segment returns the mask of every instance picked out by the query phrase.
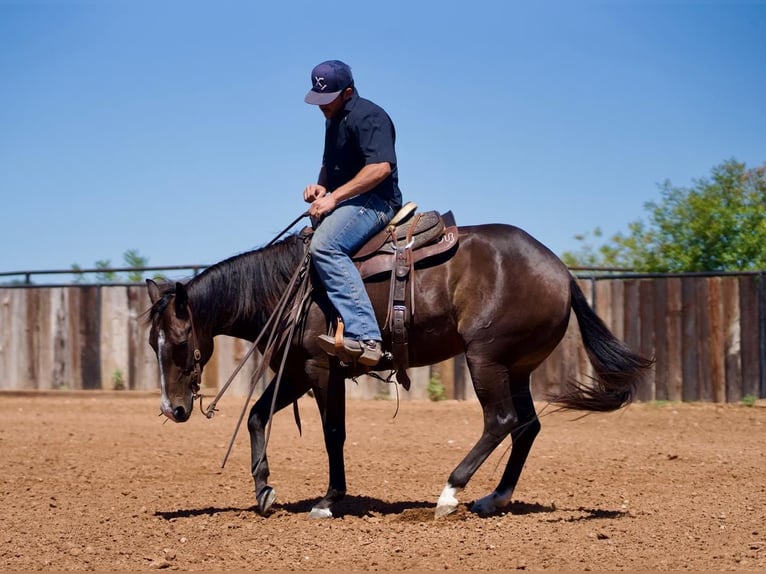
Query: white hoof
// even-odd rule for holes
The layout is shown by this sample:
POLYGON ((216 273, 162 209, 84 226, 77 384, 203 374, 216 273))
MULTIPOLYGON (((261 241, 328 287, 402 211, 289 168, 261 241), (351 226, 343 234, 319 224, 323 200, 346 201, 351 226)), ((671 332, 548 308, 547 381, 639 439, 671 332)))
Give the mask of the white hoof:
POLYGON ((437 505, 435 512, 435 518, 438 519, 449 515, 456 511, 457 507, 457 503, 453 505, 437 505))
POLYGON ((323 519, 334 518, 330 509, 316 508, 312 508, 309 515, 309 518, 314 519, 323 519))
POLYGON ((448 515, 452 513, 457 509, 459 502, 455 495, 462 489, 460 489, 447 485, 446 485, 437 502, 435 513, 435 518, 440 518, 448 515))

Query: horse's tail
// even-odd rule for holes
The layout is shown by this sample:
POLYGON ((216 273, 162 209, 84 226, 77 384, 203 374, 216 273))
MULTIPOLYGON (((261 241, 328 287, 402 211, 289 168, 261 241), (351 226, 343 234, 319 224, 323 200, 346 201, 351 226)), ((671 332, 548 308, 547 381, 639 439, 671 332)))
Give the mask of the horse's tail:
POLYGON ((551 398, 551 402, 566 409, 596 411, 613 411, 627 405, 633 400, 638 385, 643 382, 645 375, 655 362, 631 351, 625 344, 612 334, 609 329, 590 307, 576 280, 572 276, 570 280, 571 304, 576 316, 585 348, 596 375, 590 385, 575 381, 565 381, 566 388, 563 392, 551 398))

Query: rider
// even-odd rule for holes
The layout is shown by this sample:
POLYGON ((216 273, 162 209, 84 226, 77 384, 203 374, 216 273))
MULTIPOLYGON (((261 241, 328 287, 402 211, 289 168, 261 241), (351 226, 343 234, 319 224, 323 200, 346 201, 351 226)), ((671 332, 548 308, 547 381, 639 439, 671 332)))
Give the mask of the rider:
MULTIPOLYGON (((379 362, 382 352, 381 335, 372 305, 360 275, 350 256, 368 240, 386 226, 401 205, 395 149, 395 130, 391 119, 381 107, 358 95, 350 67, 337 59, 318 64, 311 72, 312 88, 305 97, 305 102, 319 107, 326 119, 324 155, 317 183, 308 185, 304 191, 304 200, 311 203, 309 213, 315 223, 315 229, 310 248, 313 264, 330 300, 345 325, 343 343, 346 353, 363 365, 374 366, 379 362)), ((318 341, 321 348, 330 355, 336 355, 335 339, 323 334, 318 341)))

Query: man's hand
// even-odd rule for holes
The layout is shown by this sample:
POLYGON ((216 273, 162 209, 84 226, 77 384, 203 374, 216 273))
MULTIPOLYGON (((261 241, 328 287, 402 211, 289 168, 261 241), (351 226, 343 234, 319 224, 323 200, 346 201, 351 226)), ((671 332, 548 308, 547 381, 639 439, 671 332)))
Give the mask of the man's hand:
POLYGON ((327 189, 323 186, 319 184, 311 184, 305 187, 304 194, 304 201, 310 203, 323 196, 327 193, 327 189))
POLYGON ((337 205, 337 201, 333 194, 328 194, 319 197, 313 201, 308 211, 311 217, 317 220, 321 219, 321 217, 333 211, 337 205))

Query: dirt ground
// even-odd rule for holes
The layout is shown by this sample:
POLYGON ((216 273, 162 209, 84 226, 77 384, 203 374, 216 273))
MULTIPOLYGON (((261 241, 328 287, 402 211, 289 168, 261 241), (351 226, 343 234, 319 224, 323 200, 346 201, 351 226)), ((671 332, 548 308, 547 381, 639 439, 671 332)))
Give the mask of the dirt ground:
POLYGON ((766 408, 725 405, 636 404, 618 413, 580 418, 573 414, 544 414, 540 433, 508 511, 485 519, 469 513, 468 505, 494 488, 506 459, 507 441, 482 467, 462 495, 457 513, 438 521, 433 518, 434 504, 449 474, 480 434, 480 410, 477 402, 403 402, 395 419, 395 401, 357 401, 348 403, 347 467, 349 495, 330 520, 310 520, 307 511, 327 487, 326 461, 317 411, 310 398, 300 401, 304 436, 299 436, 289 410, 276 416, 269 451, 277 504, 267 519, 255 513, 246 428, 242 429, 226 468, 219 468, 243 401, 237 397, 223 399, 218 416, 208 421, 197 410, 187 424, 163 423, 155 395, 52 393, 34 396, 0 394, 0 450, 2 461, 0 520, 0 569, 5 570, 335 570, 707 570, 766 570, 766 408))

